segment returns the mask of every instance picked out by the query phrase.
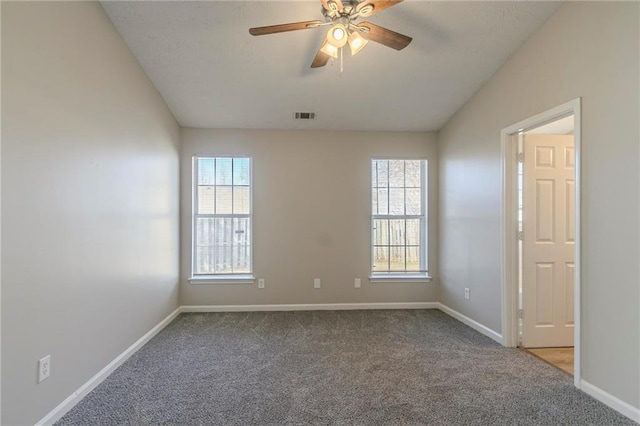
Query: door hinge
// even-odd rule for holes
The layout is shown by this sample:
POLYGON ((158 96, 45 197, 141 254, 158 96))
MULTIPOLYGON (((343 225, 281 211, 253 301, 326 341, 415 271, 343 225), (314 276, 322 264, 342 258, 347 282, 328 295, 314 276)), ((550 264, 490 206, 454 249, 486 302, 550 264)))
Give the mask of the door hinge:
POLYGON ((524 163, 524 153, 522 152, 517 154, 517 161, 520 163, 524 163))
POLYGON ((523 319, 524 319, 524 311, 523 309, 519 309, 518 312, 518 318, 523 319))
POLYGON ((524 232, 522 231, 518 231, 517 234, 517 238, 519 241, 523 241, 524 239, 524 232))

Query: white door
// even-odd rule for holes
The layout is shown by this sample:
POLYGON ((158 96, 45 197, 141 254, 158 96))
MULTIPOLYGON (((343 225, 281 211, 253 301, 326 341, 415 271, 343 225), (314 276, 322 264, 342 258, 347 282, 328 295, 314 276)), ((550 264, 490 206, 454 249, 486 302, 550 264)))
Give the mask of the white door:
POLYGON ((574 318, 574 220, 574 137, 569 135, 525 134, 524 139, 523 228, 524 232, 522 245, 523 335, 523 347, 554 347, 573 346, 574 318))

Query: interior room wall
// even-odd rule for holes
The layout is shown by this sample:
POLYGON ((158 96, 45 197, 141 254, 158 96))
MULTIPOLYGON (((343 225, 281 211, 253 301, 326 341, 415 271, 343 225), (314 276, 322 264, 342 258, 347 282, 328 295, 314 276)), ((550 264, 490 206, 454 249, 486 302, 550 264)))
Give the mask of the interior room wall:
POLYGON ((496 331, 501 331, 501 129, 580 96, 582 104, 582 378, 591 384, 633 406, 640 407, 639 234, 639 127, 639 4, 635 2, 568 2, 531 38, 439 132, 440 190, 439 210, 441 302, 496 331), (464 300, 463 287, 471 287, 471 300, 464 300))
POLYGON ((240 130, 222 130, 182 128, 181 133, 182 152, 181 167, 182 220, 181 296, 183 305, 230 305, 397 302, 434 302, 438 300, 437 283, 437 208, 437 165, 436 138, 434 133, 240 130), (196 285, 187 283, 190 272, 192 156, 246 155, 253 158, 254 276, 266 279, 266 289, 258 289, 256 285, 196 285), (376 157, 428 158, 429 201, 429 266, 434 279, 431 283, 369 283, 370 268, 371 160, 376 157), (321 289, 313 289, 313 278, 321 278, 321 289), (362 278, 362 289, 354 288, 354 278, 362 278))
POLYGON ((178 252, 179 128, 171 113, 97 2, 2 2, 2 14, 2 418, 0 422, 7 425, 35 424, 178 306, 178 252), (51 355, 51 376, 37 385, 37 361, 47 355, 51 355))

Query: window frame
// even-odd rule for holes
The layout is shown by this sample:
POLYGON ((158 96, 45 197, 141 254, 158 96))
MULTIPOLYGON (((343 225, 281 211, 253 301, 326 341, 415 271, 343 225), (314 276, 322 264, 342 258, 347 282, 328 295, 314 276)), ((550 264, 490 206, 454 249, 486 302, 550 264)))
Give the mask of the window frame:
POLYGON ((248 155, 193 155, 192 160, 192 170, 191 193, 192 197, 191 210, 191 240, 190 244, 191 254, 190 269, 191 267, 189 282, 191 284, 252 284, 255 282, 254 271, 254 222, 253 213, 254 209, 253 200, 253 158, 248 155), (249 232, 251 238, 249 242, 250 257, 249 262, 249 272, 235 273, 196 274, 196 221, 201 217, 249 218, 249 232), (197 214, 198 200, 198 160, 200 159, 241 159, 249 160, 249 214, 197 214))
MULTIPOLYGON (((421 157, 372 157, 369 163, 369 208, 370 220, 369 224, 370 228, 370 271, 369 280, 372 282, 431 282, 431 277, 429 271, 428 240, 429 224, 428 205, 428 159, 421 157), (384 215, 374 214, 373 209, 373 165, 374 161, 393 161, 419 161, 421 174, 420 181, 421 207, 422 215, 384 215), (421 219, 421 224, 420 249, 421 253, 420 264, 420 271, 374 271, 375 259, 374 261, 375 250, 374 221, 378 219, 388 220, 389 219, 415 219, 417 218, 421 219)), ((405 212, 406 210, 406 198, 405 200, 405 212)))

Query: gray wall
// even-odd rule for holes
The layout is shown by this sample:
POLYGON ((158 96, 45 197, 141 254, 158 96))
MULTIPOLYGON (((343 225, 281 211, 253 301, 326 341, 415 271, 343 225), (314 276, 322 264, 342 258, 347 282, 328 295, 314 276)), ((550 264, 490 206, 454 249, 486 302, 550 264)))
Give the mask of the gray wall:
POLYGON ((562 7, 490 80, 439 132, 440 176, 440 268, 441 302, 496 331, 501 331, 500 244, 501 187, 500 132, 502 128, 575 98, 582 98, 582 379, 636 407, 640 406, 639 236, 639 127, 639 3, 571 2, 562 7), (469 301, 464 300, 463 287, 471 287, 473 298, 469 301))
POLYGON ((32 424, 42 418, 178 306, 178 125, 97 2, 2 2, 2 314, 2 424, 32 424), (51 378, 37 385, 37 359, 51 354, 51 378))
POLYGON ((436 279, 430 283, 370 283, 368 279, 370 268, 370 170, 372 157, 418 157, 429 159, 429 262, 432 274, 437 277, 437 238, 436 219, 437 182, 436 139, 434 133, 235 130, 187 129, 181 131, 182 155, 181 171, 182 179, 182 231, 181 290, 182 304, 188 305, 391 302, 426 302, 438 300, 436 279), (190 272, 191 210, 191 162, 193 155, 247 155, 253 157, 254 245, 254 272, 256 277, 266 278, 266 289, 258 289, 256 285, 193 285, 186 282, 190 272), (313 289, 313 278, 322 279, 322 289, 313 289), (354 280, 357 276, 362 279, 362 289, 354 289, 354 280))

